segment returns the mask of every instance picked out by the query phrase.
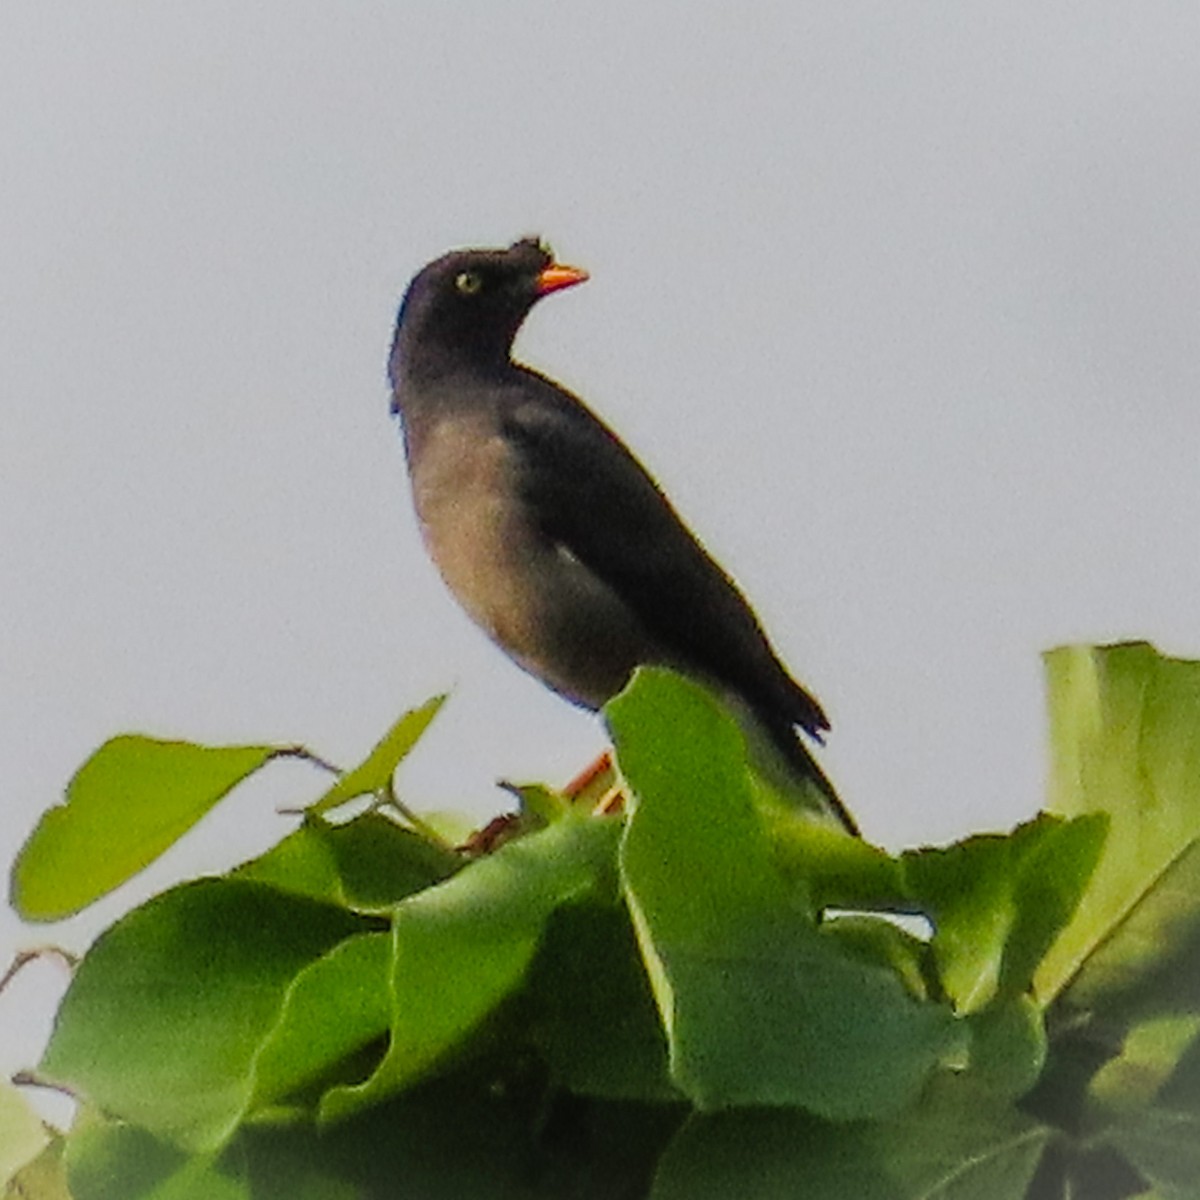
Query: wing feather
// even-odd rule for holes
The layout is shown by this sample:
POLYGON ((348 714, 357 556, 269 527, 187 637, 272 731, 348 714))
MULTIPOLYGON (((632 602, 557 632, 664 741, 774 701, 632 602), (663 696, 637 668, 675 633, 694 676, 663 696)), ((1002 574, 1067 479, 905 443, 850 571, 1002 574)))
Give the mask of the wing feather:
POLYGON ((667 652, 738 692, 772 725, 800 726, 815 737, 830 726, 818 702, 790 677, 771 647, 743 594, 684 524, 648 473, 608 428, 577 399, 535 372, 527 371, 521 401, 504 415, 503 433, 521 447, 519 485, 544 534, 562 545, 620 594, 645 627, 667 652))

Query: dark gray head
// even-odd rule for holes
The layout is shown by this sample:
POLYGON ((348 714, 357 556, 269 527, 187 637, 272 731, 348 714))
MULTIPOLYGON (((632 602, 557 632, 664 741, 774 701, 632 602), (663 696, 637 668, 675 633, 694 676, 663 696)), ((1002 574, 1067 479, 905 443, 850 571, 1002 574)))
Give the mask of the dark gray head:
POLYGON ((472 367, 492 368, 507 363, 515 334, 534 303, 545 294, 586 280, 587 272, 555 263, 551 250, 535 237, 524 238, 506 249, 473 249, 454 251, 431 262, 412 279, 400 308, 388 371, 394 389, 405 379, 472 367))

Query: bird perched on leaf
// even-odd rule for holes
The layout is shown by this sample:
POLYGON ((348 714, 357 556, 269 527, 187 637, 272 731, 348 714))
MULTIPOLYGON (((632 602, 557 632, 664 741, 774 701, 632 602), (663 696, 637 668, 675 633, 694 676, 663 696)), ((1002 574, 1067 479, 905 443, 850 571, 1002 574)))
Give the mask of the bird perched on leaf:
POLYGON ((568 700, 594 711, 622 689, 638 664, 664 664, 707 684, 721 694, 792 779, 816 792, 815 805, 853 832, 854 824, 795 730, 817 739, 830 726, 818 702, 787 673, 740 590, 687 528, 646 470, 611 430, 569 391, 512 358, 512 340, 538 299, 587 280, 586 271, 558 263, 538 239, 526 238, 505 249, 460 250, 439 257, 414 276, 400 308, 389 365, 393 410, 401 419, 414 501, 426 547, 451 591, 467 612, 515 662, 568 700))

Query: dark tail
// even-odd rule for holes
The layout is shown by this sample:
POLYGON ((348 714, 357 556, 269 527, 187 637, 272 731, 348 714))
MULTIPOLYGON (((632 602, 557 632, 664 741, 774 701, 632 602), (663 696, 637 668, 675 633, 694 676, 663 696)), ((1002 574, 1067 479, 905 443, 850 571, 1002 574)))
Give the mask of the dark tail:
POLYGON ((767 728, 773 742, 789 766, 802 778, 813 783, 821 792, 831 811, 851 835, 861 837, 861 832, 856 822, 840 799, 831 783, 792 726, 772 722, 767 728))

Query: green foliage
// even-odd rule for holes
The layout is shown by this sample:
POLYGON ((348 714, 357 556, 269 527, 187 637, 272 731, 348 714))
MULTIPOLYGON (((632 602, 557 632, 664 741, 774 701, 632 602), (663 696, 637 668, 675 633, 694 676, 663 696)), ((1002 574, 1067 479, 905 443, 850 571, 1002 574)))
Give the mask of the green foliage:
POLYGON ((166 850, 241 781, 264 765, 278 750, 267 746, 206 747, 127 734, 107 741, 82 765, 68 786, 65 804, 47 811, 18 856, 13 869, 11 895, 14 908, 25 920, 52 921, 74 914, 126 881, 166 850))
POLYGON ((45 1150, 51 1139, 49 1133, 28 1106, 16 1088, 6 1084, 0 1084, 0 1187, 7 1189, 9 1182, 45 1150))
POLYGON ((433 698, 418 708, 405 713, 380 740, 364 761, 352 770, 342 774, 326 793, 309 807, 309 811, 316 816, 359 796, 376 794, 389 787, 396 768, 417 742, 445 703, 446 695, 440 695, 433 698))
POLYGON ((627 824, 620 857, 624 888, 671 1052, 671 1073, 677 1085, 701 1111, 746 1105, 787 1105, 842 1119, 883 1116, 911 1102, 934 1067, 961 1053, 963 1028, 949 1008, 914 998, 886 958, 851 954, 837 938, 821 936, 818 913, 796 896, 773 861, 768 827, 757 809, 737 726, 703 690, 660 671, 646 670, 638 686, 609 705, 609 719, 624 777, 639 800, 627 824), (671 726, 688 736, 670 737, 671 726))
MULTIPOLYGON (((606 710, 627 799, 625 814, 592 817, 546 788, 520 788, 524 815, 501 845, 455 852, 396 799, 392 775, 441 705, 440 697, 409 713, 268 852, 219 876, 175 886, 117 921, 89 950, 61 1006, 38 1076, 77 1095, 80 1113, 65 1137, 43 1128, 15 1092, 0 1090, 0 1167, 7 1196, 59 1200, 340 1200, 392 1196, 692 1200, 827 1200, 1108 1200, 1200 1197, 1200 667, 1134 645, 1062 649, 1047 656, 1054 763, 1049 811, 1011 831, 892 855, 788 808, 748 770, 740 725, 700 686, 648 668, 606 710), (371 807, 336 824, 334 809, 364 795, 371 807)), ((212 748, 126 737, 100 748, 31 836, 13 868, 12 901, 29 920, 74 913, 139 870, 251 772, 295 748, 212 748)))
POLYGON ((1067 986, 1071 1003, 1082 1008, 1136 991, 1140 980, 1174 954, 1188 951, 1200 934, 1200 735, 1200 673, 1194 663, 1162 657, 1140 642, 1099 651, 1081 647, 1063 648, 1047 656, 1053 753, 1050 810, 1068 816, 1102 812, 1112 823, 1107 849, 1077 915, 1037 971, 1037 990, 1048 999, 1067 986))

